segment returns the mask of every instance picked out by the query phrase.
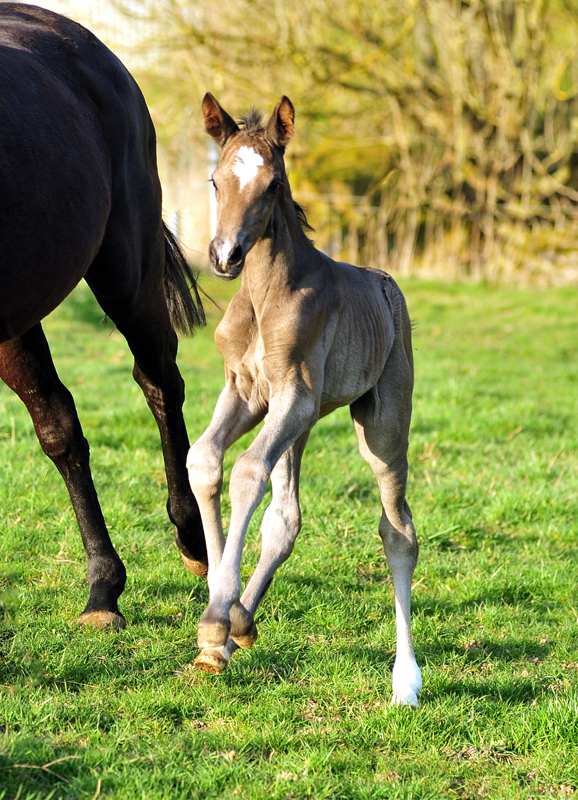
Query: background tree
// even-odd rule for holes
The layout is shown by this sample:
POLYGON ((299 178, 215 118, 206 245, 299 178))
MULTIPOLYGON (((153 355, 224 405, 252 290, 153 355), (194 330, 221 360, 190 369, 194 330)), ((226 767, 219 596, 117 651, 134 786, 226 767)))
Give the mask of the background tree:
POLYGON ((306 9, 296 0, 229 0, 211 5, 190 0, 115 0, 125 13, 146 23, 149 34, 141 74, 164 138, 176 149, 201 134, 198 110, 201 95, 210 88, 231 111, 242 111, 255 102, 268 109, 282 92, 291 95, 301 122, 298 147, 292 149, 292 179, 298 196, 310 206, 320 244, 345 257, 407 274, 414 264, 429 272, 494 279, 502 277, 528 280, 539 275, 555 281, 578 262, 574 257, 578 193, 577 124, 578 65, 575 47, 578 17, 573 3, 542 0, 350 0, 316 0, 306 9))

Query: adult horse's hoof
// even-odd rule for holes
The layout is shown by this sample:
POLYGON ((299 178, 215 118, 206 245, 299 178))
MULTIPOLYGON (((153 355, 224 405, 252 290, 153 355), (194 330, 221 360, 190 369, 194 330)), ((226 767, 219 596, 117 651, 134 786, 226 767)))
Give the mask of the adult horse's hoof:
POLYGON ((223 653, 224 648, 205 648, 194 661, 194 667, 199 670, 209 674, 219 674, 226 668, 229 659, 223 653))
MULTIPOLYGON (((179 532, 179 528, 175 526, 175 542, 177 547, 182 555, 184 567, 198 577, 205 577, 208 573, 208 559, 206 554, 206 550, 203 543, 201 553, 195 548, 195 556, 184 542, 179 532), (195 557, 201 554, 201 558, 195 557)), ((167 507, 170 518, 171 516, 168 502, 167 507)), ((202 528, 200 532, 202 534, 202 528)))
POLYGON ((125 629, 127 625, 125 618, 119 613, 112 612, 111 611, 93 611, 82 613, 77 619, 77 623, 83 625, 90 626, 97 629, 110 629, 114 630, 125 629))
POLYGON ((195 576, 200 577, 205 577, 208 573, 208 565, 205 563, 196 559, 187 556, 181 552, 182 557, 184 566, 187 570, 191 571, 195 576))

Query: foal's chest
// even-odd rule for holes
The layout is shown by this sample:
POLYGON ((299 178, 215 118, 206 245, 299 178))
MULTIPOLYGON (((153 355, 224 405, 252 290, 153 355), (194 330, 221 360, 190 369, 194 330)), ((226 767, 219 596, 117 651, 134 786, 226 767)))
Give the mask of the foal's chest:
POLYGON ((273 302, 263 306, 256 312, 249 296, 242 292, 235 296, 217 330, 216 343, 225 360, 229 379, 234 381, 237 391, 255 409, 266 409, 272 394, 287 385, 287 380, 305 378, 304 383, 320 396, 320 408, 332 408, 349 404, 370 389, 380 376, 393 341, 393 328, 382 290, 382 278, 377 282, 373 275, 363 275, 363 280, 356 280, 347 292, 315 291, 295 292, 284 301, 273 302))
POLYGON ((270 393, 269 384, 263 372, 264 347, 251 304, 244 301, 238 294, 233 299, 215 333, 215 342, 224 359, 228 380, 233 382, 240 396, 257 410, 267 405, 270 393))

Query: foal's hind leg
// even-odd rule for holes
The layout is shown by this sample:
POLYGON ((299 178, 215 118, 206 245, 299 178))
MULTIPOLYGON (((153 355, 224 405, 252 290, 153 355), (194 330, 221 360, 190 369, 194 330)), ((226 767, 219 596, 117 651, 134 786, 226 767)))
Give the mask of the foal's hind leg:
POLYGON ((402 344, 398 341, 394 347, 375 391, 354 403, 351 408, 362 456, 372 469, 378 483, 382 505, 382 514, 379 531, 393 579, 395 595, 397 646, 393 675, 393 704, 418 706, 417 696, 422 686, 421 674, 414 655, 410 624, 410 604, 411 582, 418 555, 418 545, 409 507, 405 499, 408 466, 407 461, 408 434, 411 414, 412 369, 402 344))
POLYGON ((393 693, 392 704, 418 706, 417 696, 422 687, 421 674, 414 655, 410 625, 410 600, 412 576, 417 562, 418 546, 410 510, 405 498, 407 472, 406 445, 397 438, 397 431, 385 426, 364 425, 354 418, 361 454, 370 466, 378 482, 382 505, 382 515, 379 526, 379 531, 393 579, 395 595, 397 645, 393 676, 393 693))
POLYGON ((45 453, 52 459, 65 481, 79 525, 87 557, 90 592, 89 600, 79 621, 99 627, 125 627, 126 623, 118 608, 117 601, 124 588, 126 576, 125 569, 111 542, 100 507, 89 468, 89 446, 83 435, 72 396, 58 378, 41 325, 37 324, 24 335, 0 345, 0 377, 25 403, 31 416, 40 443, 45 453))
POLYGON ((241 598, 242 605, 253 615, 267 590, 278 567, 288 559, 292 552, 296 538, 301 528, 301 513, 299 503, 299 479, 302 456, 309 436, 308 430, 282 455, 271 474, 272 500, 266 511, 261 525, 262 549, 258 564, 241 598))

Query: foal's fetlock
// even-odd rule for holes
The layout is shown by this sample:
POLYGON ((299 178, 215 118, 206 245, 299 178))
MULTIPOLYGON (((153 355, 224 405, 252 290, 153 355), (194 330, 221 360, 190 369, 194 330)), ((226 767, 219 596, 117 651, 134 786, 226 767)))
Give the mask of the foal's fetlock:
POLYGON ((198 625, 198 629, 197 644, 200 649, 211 648, 219 648, 227 645, 229 638, 231 624, 230 620, 223 617, 217 619, 214 615, 209 615, 205 612, 198 625))
POLYGON ((230 635, 237 646, 241 648, 248 648, 254 645, 258 636, 257 628, 253 616, 239 601, 230 608, 230 618, 231 622, 230 635))

